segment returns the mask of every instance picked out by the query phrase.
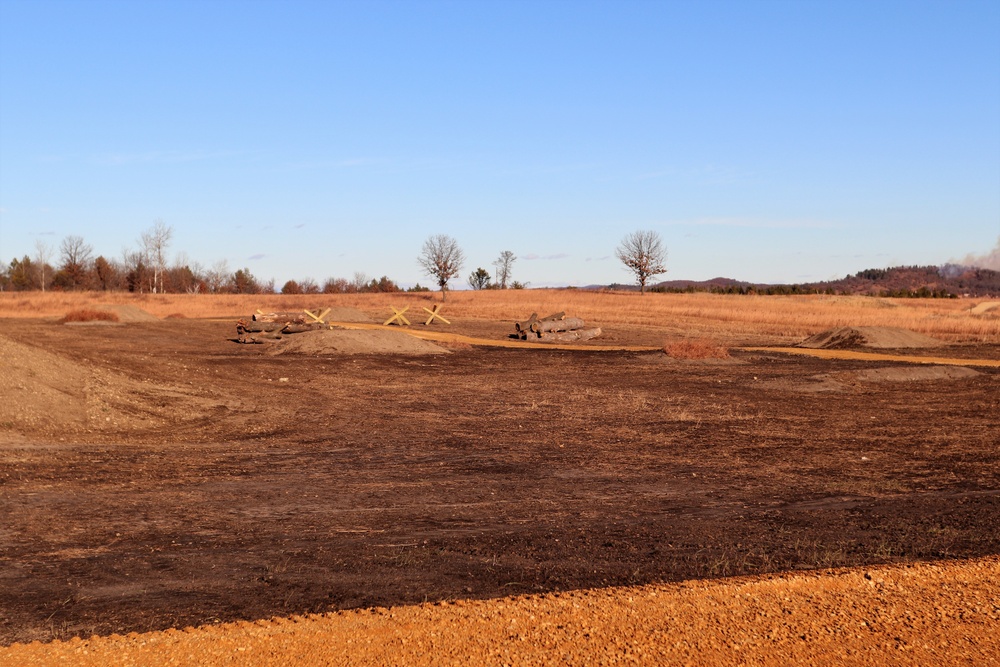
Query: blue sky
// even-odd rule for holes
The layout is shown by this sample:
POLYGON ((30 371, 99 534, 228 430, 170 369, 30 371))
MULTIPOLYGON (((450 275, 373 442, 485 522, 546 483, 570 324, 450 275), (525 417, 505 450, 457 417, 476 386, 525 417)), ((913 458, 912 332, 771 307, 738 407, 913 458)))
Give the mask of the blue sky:
POLYGON ((764 283, 823 280, 874 267, 938 263, 991 252, 1000 237, 1000 2, 551 1, 371 2, 0 0, 0 263, 77 234, 103 255, 117 258, 159 219, 174 229, 170 252, 208 268, 220 260, 281 284, 289 279, 387 275, 402 284, 428 283, 415 260, 425 239, 434 233, 455 236, 468 256, 463 276, 509 249, 518 256, 513 277, 534 286, 628 282, 631 278, 613 254, 623 235, 642 228, 659 232, 669 250, 667 279, 703 279, 724 276, 764 283))

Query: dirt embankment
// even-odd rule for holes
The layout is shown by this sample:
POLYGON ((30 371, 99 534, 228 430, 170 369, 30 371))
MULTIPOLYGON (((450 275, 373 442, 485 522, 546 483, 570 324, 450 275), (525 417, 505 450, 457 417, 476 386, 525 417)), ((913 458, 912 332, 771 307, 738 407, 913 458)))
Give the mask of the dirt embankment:
POLYGON ((408 607, 385 608, 105 637, 0 648, 0 663, 25 667, 73 664, 79 666, 195 664, 290 667, 324 665, 501 665, 674 664, 729 665, 761 664, 896 665, 997 665, 1000 659, 1000 557, 972 561, 858 569, 845 571, 583 591, 485 601, 457 601, 408 607))
POLYGON ((885 349, 924 348, 940 347, 946 345, 943 341, 902 328, 869 326, 867 327, 843 327, 823 332, 810 337, 800 343, 798 347, 818 349, 838 349, 861 348, 885 349))

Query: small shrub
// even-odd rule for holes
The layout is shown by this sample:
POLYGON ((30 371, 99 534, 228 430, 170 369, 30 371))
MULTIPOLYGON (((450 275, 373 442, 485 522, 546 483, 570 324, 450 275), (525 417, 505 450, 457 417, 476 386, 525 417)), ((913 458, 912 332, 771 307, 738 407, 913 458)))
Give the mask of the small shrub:
POLYGON ((181 313, 173 313, 166 316, 165 319, 186 319, 187 317, 185 314, 181 313))
POLYGON ((101 311, 90 309, 82 309, 68 312, 61 321, 64 323, 69 322, 80 322, 99 321, 118 322, 119 318, 117 314, 112 312, 101 311))
POLYGON ((678 359, 715 359, 726 358, 730 356, 728 349, 709 339, 700 338, 698 339, 686 339, 666 342, 663 349, 668 356, 678 359))

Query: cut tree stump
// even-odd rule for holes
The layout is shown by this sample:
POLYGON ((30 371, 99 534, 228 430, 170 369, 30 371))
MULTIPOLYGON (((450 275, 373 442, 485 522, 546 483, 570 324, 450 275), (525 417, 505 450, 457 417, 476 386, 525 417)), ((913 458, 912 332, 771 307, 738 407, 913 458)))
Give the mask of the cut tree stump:
POLYGON ((516 332, 523 334, 525 332, 530 330, 532 324, 538 321, 537 313, 532 313, 530 317, 523 322, 515 322, 515 328, 516 332))

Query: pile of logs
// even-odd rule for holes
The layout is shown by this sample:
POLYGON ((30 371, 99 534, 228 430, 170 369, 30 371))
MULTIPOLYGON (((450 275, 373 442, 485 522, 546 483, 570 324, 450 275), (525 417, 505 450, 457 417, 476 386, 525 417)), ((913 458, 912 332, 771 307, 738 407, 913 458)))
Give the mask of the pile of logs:
POLYGON ((330 328, 322 319, 305 312, 297 313, 263 313, 259 311, 248 318, 244 318, 237 321, 237 338, 240 343, 261 343, 267 340, 278 340, 284 335, 330 328))
POLYGON ((514 337, 524 340, 538 340, 556 342, 570 342, 587 340, 601 335, 601 329, 596 327, 587 328, 582 318, 566 317, 565 312, 558 312, 543 318, 538 318, 536 313, 532 313, 528 319, 522 322, 515 322, 515 332, 514 337))

